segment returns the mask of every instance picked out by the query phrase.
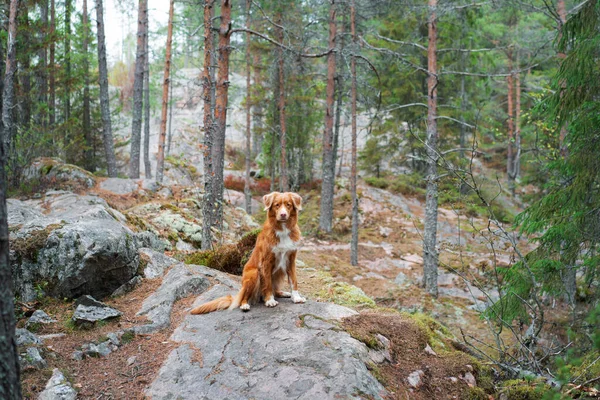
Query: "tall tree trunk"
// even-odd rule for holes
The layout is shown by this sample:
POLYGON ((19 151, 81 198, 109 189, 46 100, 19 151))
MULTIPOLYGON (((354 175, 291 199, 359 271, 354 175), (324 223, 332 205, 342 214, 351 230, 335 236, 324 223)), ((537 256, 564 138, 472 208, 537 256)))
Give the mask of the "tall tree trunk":
POLYGON ((102 119, 104 148, 107 165, 107 172, 109 177, 117 177, 117 171, 116 160, 114 150, 111 121, 108 86, 108 77, 106 53, 103 13, 103 0, 96 0, 97 26, 97 38, 98 45, 97 47, 98 57, 100 100, 100 104, 102 119))
POLYGON ((50 38, 49 61, 49 107, 48 105, 49 113, 49 124, 52 128, 55 124, 56 118, 56 94, 55 71, 55 50, 56 46, 55 41, 55 31, 56 27, 55 18, 55 0, 50 0, 50 38))
POLYGON ((7 221, 8 217, 6 200, 7 182, 6 170, 8 145, 14 122, 12 118, 12 110, 14 103, 14 79, 16 68, 17 9, 19 0, 11 0, 10 5, 8 29, 7 55, 2 98, 2 120, 0 124, 0 377, 0 398, 10 400, 17 400, 21 399, 20 375, 17 348, 15 336, 14 297, 11 268, 9 260, 9 234, 7 221))
MULTIPOLYGON (((279 111, 280 139, 280 169, 280 191, 285 193, 288 189, 288 170, 287 165, 286 142, 287 137, 286 126, 285 88, 285 72, 284 53, 283 49, 280 45, 278 48, 279 52, 279 67, 278 71, 279 83, 279 99, 278 103, 279 111)), ((280 12, 278 21, 280 26, 278 29, 278 39, 281 44, 283 44, 284 36, 283 28, 281 26, 283 19, 280 12)))
POLYGON ((327 57, 327 76, 326 101, 325 128, 323 138, 322 188, 321 193, 319 229, 327 233, 331 232, 332 228, 333 213, 334 175, 332 165, 334 161, 332 143, 333 136, 335 84, 336 60, 335 48, 337 27, 336 20, 336 5, 335 0, 330 0, 329 29, 329 37, 328 48, 330 52, 327 57))
POLYGON ((212 198, 213 190, 213 164, 212 153, 214 125, 214 116, 212 112, 213 96, 212 85, 212 61, 214 49, 213 33, 212 32, 215 0, 204 0, 204 65, 202 74, 203 98, 204 155, 203 153, 204 185, 204 193, 202 215, 203 213, 202 249, 206 250, 212 248, 212 229, 214 217, 214 202, 212 198))
POLYGON ((426 204, 423 240, 424 286, 428 293, 436 298, 438 294, 437 280, 438 274, 437 231, 438 196, 437 170, 438 154, 437 107, 437 87, 438 83, 437 70, 437 19, 436 14, 437 0, 429 0, 428 43, 428 64, 427 97, 428 101, 426 151, 428 159, 427 166, 426 204))
MULTIPOLYGON (((515 134, 514 143, 513 166, 513 181, 519 177, 520 173, 521 138, 520 124, 521 110, 521 81, 519 72, 516 72, 514 81, 515 85, 515 111, 514 130, 515 134)), ((518 52, 516 58, 517 64, 517 69, 519 66, 518 59, 518 52)), ((514 195, 514 188, 513 193, 514 195)))
POLYGON ((83 30, 82 47, 83 45, 83 62, 84 78, 83 101, 83 128, 85 141, 84 160, 86 169, 93 172, 95 168, 93 149, 93 137, 91 129, 90 93, 89 84, 89 57, 88 53, 89 31, 90 33, 89 26, 87 0, 83 0, 82 20, 83 30))
POLYGON ((514 76, 513 57, 512 50, 509 50, 508 55, 508 62, 509 74, 507 77, 508 94, 507 95, 507 113, 508 117, 507 122, 508 133, 507 154, 507 174, 509 191, 514 194, 515 185, 514 180, 514 140, 515 136, 514 125, 514 76))
POLYGON ((353 45, 351 60, 351 132, 352 137, 351 164, 351 188, 352 210, 352 228, 351 251, 351 264, 354 266, 358 265, 358 226, 359 222, 357 188, 357 86, 356 57, 354 52, 358 50, 358 45, 356 31, 355 0, 352 0, 350 14, 351 33, 353 45))
MULTIPOLYGON (((343 30, 346 23, 345 13, 344 15, 339 34, 340 38, 340 43, 337 56, 339 60, 336 60, 337 71, 335 80, 336 90, 336 95, 335 118, 333 140, 333 160, 331 164, 333 177, 335 175, 335 171, 339 146, 340 136, 341 120, 343 97, 343 65, 342 54, 345 45, 344 40, 344 34, 343 30)), ((340 160, 340 176, 341 174, 341 158, 340 160)))
POLYGON ((65 47, 64 51, 65 69, 64 95, 64 145, 63 150, 65 153, 65 161, 70 161, 71 157, 70 156, 69 149, 72 143, 70 122, 71 114, 71 89, 70 85, 71 73, 71 20, 72 0, 65 0, 65 13, 64 17, 65 31, 64 43, 65 47))
MULTIPOLYGON (((48 105, 48 82, 47 77, 48 67, 47 46, 43 43, 49 33, 48 24, 48 0, 40 0, 40 19, 42 27, 38 35, 38 41, 40 48, 38 52, 39 61, 37 71, 38 104, 43 105, 48 105)), ((35 118, 35 122, 38 126, 47 127, 48 122, 46 108, 38 106, 35 118)))
POLYGON ((215 123, 213 149, 213 171, 214 175, 213 188, 213 199, 215 207, 215 214, 214 225, 219 231, 222 230, 223 220, 223 201, 224 179, 224 162, 225 140, 227 113, 229 78, 229 61, 231 49, 230 44, 231 18, 231 0, 221 0, 221 21, 219 29, 218 52, 218 70, 216 86, 214 119, 215 123))
MULTIPOLYGON (((254 101, 253 108, 254 108, 253 115, 253 121, 252 156, 255 157, 261 152, 263 135, 262 131, 263 127, 263 105, 261 101, 254 101)), ((260 88, 262 83, 261 69, 260 66, 260 56, 259 51, 255 51, 253 56, 254 84, 254 88, 260 88)), ((254 94, 258 91, 254 90, 254 94)))
POLYGON ((18 61, 21 65, 19 73, 14 77, 21 81, 15 86, 21 89, 20 98, 17 102, 17 108, 18 124, 27 131, 30 125, 32 112, 31 69, 31 54, 30 50, 32 43, 31 29, 29 23, 28 6, 26 2, 19 3, 19 12, 22 29, 19 30, 18 34, 22 40, 18 41, 23 44, 24 48, 18 61))
POLYGON ((167 117, 169 94, 169 86, 171 62, 172 41, 173 27, 174 5, 174 0, 170 0, 168 28, 166 47, 166 52, 164 73, 161 115, 161 119, 158 148, 157 163, 156 181, 161 184, 163 179, 165 145, 167 117))
POLYGON ((139 0, 138 5, 138 22, 137 37, 136 56, 133 93, 132 125, 130 159, 130 166, 129 177, 132 179, 139 179, 140 161, 141 139, 142 117, 143 95, 145 57, 145 24, 147 9, 147 0, 139 0))
MULTIPOLYGON (((565 123, 561 128, 559 135, 559 152, 562 157, 566 157, 568 154, 567 146, 566 145, 565 140, 567 133, 567 124, 565 123)), ((562 36, 563 27, 566 22, 566 9, 564 0, 558 0, 557 8, 557 12, 559 16, 560 21, 559 32, 559 37, 562 36)), ((566 54, 559 52, 557 55, 559 60, 563 60, 566 56, 566 54)), ((560 86, 565 86, 564 81, 560 86)))
MULTIPOLYGON (((251 148, 251 109, 252 105, 251 96, 252 91, 251 82, 251 50, 251 35, 247 31, 246 36, 246 99, 245 109, 246 107, 246 136, 245 159, 245 182, 244 186, 245 200, 245 209, 248 214, 252 213, 251 204, 252 197, 251 196, 250 186, 251 148)), ((250 12, 252 0, 246 0, 246 28, 250 30, 250 12)))
POLYGON ((144 139, 143 154, 145 178, 148 179, 152 178, 151 164, 150 159, 150 152, 149 148, 150 144, 150 90, 149 86, 150 82, 149 71, 149 14, 148 5, 146 0, 146 10, 144 14, 144 61, 144 83, 143 87, 144 97, 144 139))
POLYGON ((166 155, 167 157, 169 155, 171 150, 172 136, 173 135, 172 128, 173 105, 173 79, 170 79, 169 86, 169 106, 168 129, 168 142, 167 146, 166 155))

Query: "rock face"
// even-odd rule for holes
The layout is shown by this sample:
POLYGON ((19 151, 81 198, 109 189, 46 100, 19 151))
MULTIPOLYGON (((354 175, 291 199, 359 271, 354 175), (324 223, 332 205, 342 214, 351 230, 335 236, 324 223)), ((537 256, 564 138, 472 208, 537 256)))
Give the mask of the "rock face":
POLYGON ((130 179, 114 178, 108 178, 103 181, 99 185, 101 189, 106 190, 112 192, 116 194, 123 195, 133 193, 139 189, 138 183, 135 181, 130 179))
POLYGON ((38 400, 75 400, 77 396, 77 393, 69 383, 61 372, 61 371, 55 368, 53 372, 52 376, 48 382, 44 391, 39 394, 38 400))
MULTIPOLYGON (((275 309, 255 305, 247 314, 238 310, 217 312, 202 316, 188 315, 170 338, 182 345, 171 352, 146 394, 153 399, 246 399, 251 398, 286 399, 381 398, 386 395, 385 390, 366 368, 369 356, 367 347, 336 327, 334 320, 356 313, 342 306, 325 303, 308 302, 302 305, 294 304, 288 299, 282 299, 275 309)), ((234 291, 229 287, 219 283, 197 299, 196 305, 234 291)))
POLYGON ((94 175, 83 169, 71 164, 66 164, 58 158, 40 158, 35 160, 32 164, 23 171, 23 180, 32 182, 35 181, 42 183, 47 182, 51 182, 55 185, 78 186, 88 188, 93 187, 96 183, 94 175))
POLYGON ((125 217, 119 212, 109 207, 103 199, 95 196, 82 196, 67 192, 54 192, 46 195, 45 199, 23 201, 8 199, 9 223, 11 234, 11 264, 16 293, 27 302, 44 292, 58 297, 74 298, 84 294, 89 294, 101 298, 108 295, 135 275, 139 264, 138 245, 135 234, 124 223, 125 217))

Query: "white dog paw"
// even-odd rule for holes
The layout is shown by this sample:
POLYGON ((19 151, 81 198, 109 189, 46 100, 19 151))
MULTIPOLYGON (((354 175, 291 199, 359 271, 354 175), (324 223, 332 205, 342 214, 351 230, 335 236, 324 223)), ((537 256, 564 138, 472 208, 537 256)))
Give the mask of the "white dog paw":
POLYGON ((278 294, 278 297, 283 298, 289 298, 293 295, 289 292, 283 291, 278 294))
POLYGON ((305 303, 306 301, 306 299, 300 295, 297 291, 293 291, 292 294, 292 301, 295 303, 305 303))
POLYGON ((274 307, 278 305, 278 302, 272 297, 264 303, 268 307, 274 307))
POLYGON ((242 304, 240 307, 241 310, 244 311, 248 311, 250 310, 250 306, 247 302, 246 304, 242 304))

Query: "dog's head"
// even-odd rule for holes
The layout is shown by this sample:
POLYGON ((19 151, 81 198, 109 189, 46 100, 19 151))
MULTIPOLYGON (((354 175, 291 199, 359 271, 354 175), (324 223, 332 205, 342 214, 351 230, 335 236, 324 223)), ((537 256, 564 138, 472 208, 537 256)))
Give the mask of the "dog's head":
POLYGON ((279 192, 273 192, 264 196, 263 197, 263 202, 265 206, 265 209, 268 213, 269 218, 272 218, 279 222, 286 222, 288 219, 297 217, 297 212, 302 209, 302 197, 296 193, 288 192, 281 193, 279 192))

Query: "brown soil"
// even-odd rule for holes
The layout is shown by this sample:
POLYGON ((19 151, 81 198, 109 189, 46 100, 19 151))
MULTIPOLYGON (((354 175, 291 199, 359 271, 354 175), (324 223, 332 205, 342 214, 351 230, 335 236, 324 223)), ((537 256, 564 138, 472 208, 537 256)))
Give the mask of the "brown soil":
POLYGON ((398 314, 363 313, 343 320, 342 325, 352 336, 364 342, 371 348, 383 347, 374 335, 379 334, 390 340, 389 351, 392 361, 371 365, 372 372, 391 394, 390 399, 454 399, 477 398, 473 390, 461 377, 470 371, 477 379, 479 385, 484 380, 483 373, 478 372, 479 367, 475 360, 461 352, 446 352, 436 348, 437 355, 433 355, 424 351, 430 340, 430 333, 427 327, 421 326, 411 318, 398 314), (412 373, 419 370, 424 371, 419 388, 412 388, 407 381, 407 377, 412 373))
MULTIPOLYGON (((78 399, 131 399, 144 398, 144 390, 151 382, 164 360, 176 345, 168 340, 173 330, 181 321, 194 300, 193 296, 175 303, 171 319, 171 327, 155 334, 134 336, 131 342, 123 344, 115 351, 105 357, 97 358, 86 358, 81 361, 71 359, 72 352, 80 349, 83 344, 93 342, 99 343, 105 339, 106 334, 144 323, 146 317, 139 317, 135 315, 142 301, 160 285, 162 279, 146 280, 131 292, 119 298, 104 300, 108 304, 124 313, 119 319, 98 325, 89 330, 80 330, 75 328, 68 322, 73 312, 73 304, 50 300, 41 307, 59 322, 39 329, 36 334, 65 333, 64 337, 46 340, 43 346, 48 346, 51 351, 46 357, 48 368, 38 371, 23 371, 22 376, 23 398, 34 399, 44 388, 53 368, 59 368, 78 392, 78 399), (137 357, 132 365, 127 365, 127 360, 133 356, 137 357)), ((18 325, 25 324, 23 319, 18 325)))

